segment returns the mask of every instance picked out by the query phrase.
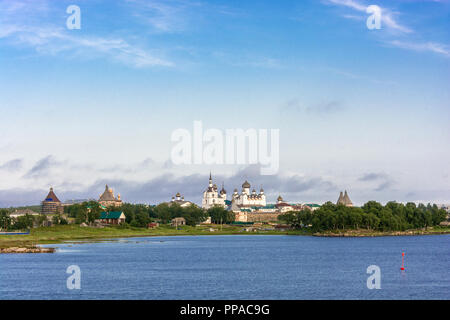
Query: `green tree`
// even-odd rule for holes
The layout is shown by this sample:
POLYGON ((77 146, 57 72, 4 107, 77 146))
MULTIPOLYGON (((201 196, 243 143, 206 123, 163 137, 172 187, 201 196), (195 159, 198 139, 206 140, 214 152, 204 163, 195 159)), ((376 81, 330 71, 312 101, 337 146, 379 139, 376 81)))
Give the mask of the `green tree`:
POLYGON ((87 220, 87 210, 80 210, 76 212, 75 223, 77 224, 81 224, 86 222, 87 220))
MULTIPOLYGON (((325 216, 323 220, 313 219, 313 215, 311 211, 306 209, 299 211, 291 211, 284 214, 278 216, 278 220, 282 221, 290 226, 295 229, 299 229, 308 226, 314 222, 322 224, 323 223, 327 224, 325 216)), ((323 227, 316 225, 315 228, 320 229, 323 227)))
POLYGON ((183 216, 186 220, 186 224, 191 226, 195 226, 203 222, 207 219, 208 216, 206 211, 201 208, 200 208, 194 204, 191 204, 190 206, 183 208, 183 216))
POLYGON ((205 220, 207 216, 208 217, 212 217, 211 218, 212 223, 221 224, 221 223, 225 224, 234 222, 235 221, 235 217, 234 213, 227 210, 221 206, 213 206, 206 211, 206 213, 205 220))
POLYGON ((13 226, 13 228, 17 230, 24 229, 29 229, 33 227, 33 217, 30 215, 26 214, 26 215, 18 217, 13 226))
POLYGON ((162 203, 158 205, 153 209, 157 218, 161 220, 162 223, 168 223, 174 218, 172 215, 173 209, 169 208, 169 205, 166 203, 162 203))
POLYGON ((8 210, 4 209, 0 209, 0 228, 6 230, 10 229, 12 226, 12 219, 10 218, 8 210))

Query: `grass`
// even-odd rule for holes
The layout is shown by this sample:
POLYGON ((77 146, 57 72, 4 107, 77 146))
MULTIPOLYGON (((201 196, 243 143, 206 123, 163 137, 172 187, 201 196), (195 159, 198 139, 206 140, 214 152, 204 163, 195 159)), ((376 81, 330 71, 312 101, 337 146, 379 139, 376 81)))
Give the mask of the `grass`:
MULTIPOLYGON (((285 231, 271 230, 266 231, 262 230, 258 230, 254 232, 246 232, 242 226, 228 225, 204 225, 196 227, 186 226, 181 226, 178 230, 166 224, 154 229, 136 228, 131 227, 125 228, 114 226, 102 228, 86 227, 81 227, 78 225, 60 225, 50 227, 43 227, 31 229, 29 235, 0 235, 0 248, 17 247, 33 247, 39 244, 44 244, 61 243, 67 241, 99 241, 103 239, 134 237, 161 236, 202 235, 231 235, 235 234, 248 235, 313 235, 309 230, 289 230, 285 231), (216 231, 210 231, 210 227, 216 231)), ((431 227, 426 230, 415 230, 384 232, 365 230, 346 230, 330 231, 319 233, 315 233, 316 236, 351 236, 349 237, 376 236, 405 235, 438 234, 450 234, 450 227, 431 227)))
POLYGON ((86 227, 81 227, 78 225, 59 225, 50 227, 43 227, 31 229, 29 235, 0 235, 0 248, 13 247, 32 247, 38 244, 49 244, 75 240, 94 241, 103 239, 129 237, 156 236, 205 235, 259 234, 273 235, 300 234, 306 234, 306 232, 301 230, 279 231, 269 231, 245 232, 243 226, 215 225, 211 225, 194 227, 188 226, 181 226, 178 231, 173 227, 167 225, 163 225, 155 229, 135 228, 123 228, 115 226, 102 228, 86 227), (216 230, 211 233, 210 228, 216 230))

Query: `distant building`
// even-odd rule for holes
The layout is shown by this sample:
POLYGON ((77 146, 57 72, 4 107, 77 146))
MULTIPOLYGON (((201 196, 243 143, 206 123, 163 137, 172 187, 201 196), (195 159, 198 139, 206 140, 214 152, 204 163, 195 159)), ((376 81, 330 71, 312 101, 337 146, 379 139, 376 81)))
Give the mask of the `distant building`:
POLYGON ((252 222, 266 222, 277 221, 279 215, 284 214, 291 211, 297 211, 308 210, 313 211, 318 209, 321 205, 313 204, 307 204, 289 203, 285 202, 281 196, 278 196, 276 204, 267 204, 264 206, 238 206, 234 204, 232 206, 232 210, 235 215, 235 221, 247 223, 252 222))
POLYGON ((113 190, 106 185, 104 193, 101 195, 98 201, 100 205, 102 205, 106 207, 117 207, 122 205, 122 202, 120 194, 118 194, 117 198, 115 198, 113 190))
POLYGON ((181 217, 178 217, 171 220, 171 225, 175 227, 183 225, 186 225, 186 222, 185 218, 181 217))
POLYGON ((240 194, 239 194, 237 189, 235 189, 232 198, 232 202, 237 206, 243 208, 243 207, 262 206, 260 207, 266 206, 266 197, 262 188, 261 187, 260 192, 261 193, 257 194, 255 188, 250 193, 251 184, 246 180, 242 185, 242 190, 240 194))
POLYGON ((148 223, 147 227, 149 228, 147 229, 153 229, 159 227, 159 223, 155 222, 151 222, 153 223, 148 223))
POLYGON ((206 210, 212 207, 217 206, 221 206, 227 209, 226 200, 227 195, 223 185, 221 191, 219 192, 216 184, 213 184, 212 179, 211 172, 210 174, 209 183, 208 188, 204 191, 203 195, 202 204, 202 208, 206 209, 206 210))
POLYGON ((50 187, 50 191, 47 196, 41 204, 41 214, 47 215, 50 214, 62 214, 64 211, 63 207, 60 200, 58 198, 55 194, 52 187, 51 189, 50 187))
POLYGON ((353 207, 353 204, 348 195, 347 191, 345 191, 345 195, 341 190, 340 195, 338 199, 337 204, 338 205, 343 205, 349 207, 353 207))
POLYGON ((16 210, 12 213, 8 215, 12 218, 16 218, 21 216, 30 215, 38 215, 40 214, 36 212, 29 209, 25 209, 21 210, 16 210))
POLYGON ((207 217, 207 219, 200 224, 212 224, 212 218, 211 217, 207 217))
POLYGON ((70 206, 76 204, 81 204, 86 202, 97 201, 94 199, 70 199, 72 200, 67 200, 63 203, 61 204, 64 206, 70 206))
POLYGON ((306 203, 308 204, 304 204, 304 206, 310 208, 311 211, 314 211, 320 209, 321 206, 319 204, 311 203, 306 203))
POLYGON ((188 207, 193 204, 193 203, 189 201, 185 201, 184 197, 179 193, 177 193, 172 199, 170 203, 168 203, 170 207, 171 204, 177 204, 181 206, 182 207, 188 207))
POLYGON ((118 225, 124 223, 126 219, 125 213, 118 211, 115 212, 101 212, 101 215, 98 221, 105 224, 118 225))

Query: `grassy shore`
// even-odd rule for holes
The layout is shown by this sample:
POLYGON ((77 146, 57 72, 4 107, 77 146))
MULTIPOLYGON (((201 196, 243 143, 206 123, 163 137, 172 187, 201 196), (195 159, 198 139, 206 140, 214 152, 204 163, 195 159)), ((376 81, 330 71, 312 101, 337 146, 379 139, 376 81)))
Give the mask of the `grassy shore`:
POLYGON ((197 226, 199 227, 181 226, 178 230, 173 227, 164 225, 154 229, 109 227, 100 228, 88 227, 81 227, 77 225, 62 225, 58 226, 36 228, 31 230, 29 235, 0 235, 0 248, 8 248, 12 247, 31 248, 41 244, 46 244, 61 243, 67 241, 100 241, 104 239, 134 237, 163 236, 204 235, 233 235, 237 234, 244 235, 311 235, 323 237, 365 237, 388 236, 417 235, 450 234, 450 227, 431 227, 427 229, 389 232, 384 232, 365 230, 348 230, 330 231, 318 233, 313 233, 308 230, 289 230, 285 231, 271 230, 261 230, 246 232, 242 226, 219 225, 197 226), (210 231, 211 227, 215 231, 210 231))
POLYGON ((250 234, 283 235, 290 234, 306 234, 306 231, 297 230, 281 231, 267 231, 261 230, 254 232, 245 232, 243 226, 215 225, 193 227, 187 226, 181 226, 178 230, 173 227, 164 225, 154 229, 132 228, 108 227, 103 228, 85 227, 81 227, 77 225, 59 225, 61 226, 45 227, 31 229, 29 235, 0 235, 0 248, 15 247, 33 247, 38 244, 44 244, 61 243, 65 241, 74 241, 78 240, 89 241, 97 241, 103 239, 131 237, 164 236, 199 235, 217 235, 250 234), (211 227, 215 231, 210 231, 211 227))

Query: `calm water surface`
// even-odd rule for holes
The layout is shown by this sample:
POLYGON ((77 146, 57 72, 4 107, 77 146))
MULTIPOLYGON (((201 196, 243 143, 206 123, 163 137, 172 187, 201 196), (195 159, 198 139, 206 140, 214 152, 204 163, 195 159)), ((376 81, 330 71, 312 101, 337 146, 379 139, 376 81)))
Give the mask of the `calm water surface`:
POLYGON ((361 238, 324 238, 301 236, 211 236, 132 238, 96 243, 76 243, 57 245, 58 251, 54 254, 0 254, 0 299, 450 299, 450 235, 361 238), (81 269, 81 290, 68 290, 66 286, 67 277, 66 270, 69 265, 78 265, 81 269), (378 265, 381 269, 381 290, 368 290, 366 284, 368 276, 366 270, 369 265, 378 265), (406 272, 400 272, 402 250, 406 252, 406 272))

